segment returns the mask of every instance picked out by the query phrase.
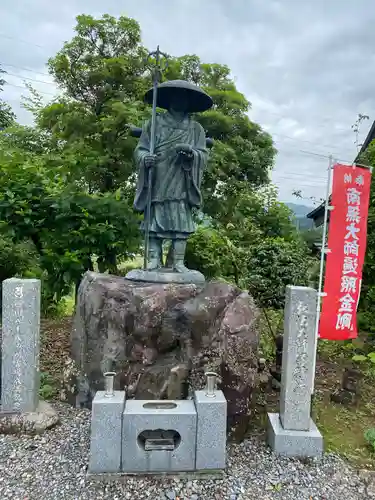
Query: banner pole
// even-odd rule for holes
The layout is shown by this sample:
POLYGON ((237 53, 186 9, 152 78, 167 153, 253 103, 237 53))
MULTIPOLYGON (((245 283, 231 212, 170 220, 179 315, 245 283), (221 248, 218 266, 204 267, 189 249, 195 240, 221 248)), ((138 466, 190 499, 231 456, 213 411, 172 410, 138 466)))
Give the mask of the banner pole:
POLYGON ((329 202, 333 162, 333 158, 330 154, 329 160, 326 191, 323 229, 320 262, 319 281, 317 299, 316 319, 315 328, 315 341, 313 363, 311 394, 314 394, 317 354, 319 330, 320 313, 321 305, 321 299, 324 294, 322 293, 324 271, 325 255, 330 251, 326 246, 326 240, 328 224, 328 213, 331 208, 329 202))

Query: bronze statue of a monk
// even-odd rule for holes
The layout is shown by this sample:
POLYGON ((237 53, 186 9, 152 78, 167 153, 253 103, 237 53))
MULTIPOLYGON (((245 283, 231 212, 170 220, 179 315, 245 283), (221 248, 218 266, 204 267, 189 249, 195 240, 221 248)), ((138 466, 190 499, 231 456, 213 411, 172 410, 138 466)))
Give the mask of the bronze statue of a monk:
MULTIPOLYGON (((171 246, 166 265, 172 272, 183 273, 190 271, 184 266, 184 259, 187 239, 195 230, 192 212, 194 208, 199 208, 202 202, 201 189, 202 176, 207 163, 208 156, 205 133, 201 125, 190 118, 189 113, 207 110, 212 106, 212 100, 207 94, 194 85, 184 81, 177 80, 166 82, 158 86, 157 97, 157 105, 168 110, 156 115, 154 153, 150 154, 151 128, 151 121, 147 121, 142 128, 142 133, 134 154, 138 170, 138 180, 134 206, 137 211, 147 214, 148 179, 151 178, 150 219, 148 223, 148 260, 147 267, 148 271, 157 270, 163 266, 162 251, 163 240, 171 240, 171 246)), ((148 102, 152 101, 152 89, 145 95, 148 102)))

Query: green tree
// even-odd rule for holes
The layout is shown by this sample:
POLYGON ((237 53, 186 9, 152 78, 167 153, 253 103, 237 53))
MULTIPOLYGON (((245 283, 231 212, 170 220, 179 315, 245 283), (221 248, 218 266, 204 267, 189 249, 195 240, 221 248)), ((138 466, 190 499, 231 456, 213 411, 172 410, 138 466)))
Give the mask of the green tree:
MULTIPOLYGON (((135 21, 125 17, 115 18, 105 14, 100 20, 84 15, 77 17, 76 34, 49 63, 49 68, 64 95, 51 105, 37 113, 38 124, 64 142, 64 161, 71 176, 80 181, 92 191, 113 191, 127 182, 134 180, 134 169, 132 161, 135 140, 129 136, 128 124, 141 125, 144 119, 150 115, 150 108, 143 103, 144 94, 151 84, 149 65, 146 58, 147 50, 142 46, 139 24, 135 21)), ((236 88, 227 66, 202 63, 198 57, 189 55, 178 58, 169 57, 169 64, 163 75, 164 79, 181 78, 192 81, 201 86, 213 96, 214 107, 205 113, 196 115, 210 137, 215 138, 215 144, 204 180, 205 213, 215 216, 216 211, 228 200, 238 195, 239 191, 268 183, 275 153, 271 137, 248 118, 250 103, 236 88)))
POLYGON ((189 239, 187 251, 187 262, 189 266, 199 269, 205 276, 225 279, 234 282, 239 286, 250 291, 259 305, 265 308, 282 308, 284 304, 285 288, 288 284, 307 285, 313 268, 314 261, 306 244, 294 225, 292 212, 283 204, 277 201, 275 189, 270 187, 253 192, 243 193, 236 203, 231 205, 231 212, 218 220, 212 220, 208 226, 200 226, 199 230, 189 239))
POLYGON ((272 168, 276 152, 270 135, 262 130, 260 126, 252 122, 249 118, 250 103, 243 94, 239 92, 230 76, 230 70, 226 65, 202 63, 197 55, 188 55, 171 60, 165 75, 167 79, 183 78, 200 86, 213 98, 214 104, 212 108, 204 113, 196 114, 195 119, 199 121, 206 131, 207 135, 215 140, 214 148, 211 153, 208 167, 205 173, 203 184, 204 204, 203 211, 216 219, 219 212, 228 212, 240 193, 269 183, 269 174, 272 168))
MULTIPOLYGON (((0 100, 0 130, 1 130, 11 125, 15 120, 15 115, 12 110, 10 105, 1 99, 0 100)), ((2 77, 5 73, 5 72, 0 66, 0 92, 3 91, 3 88, 6 82, 5 81, 2 77)))
POLYGON ((23 276, 25 272, 38 265, 38 257, 32 244, 27 239, 14 243, 11 232, 7 226, 2 223, 0 227, 0 283, 4 280, 16 276, 23 276))
POLYGON ((113 193, 88 193, 71 184, 66 185, 65 167, 51 169, 45 156, 10 147, 15 136, 10 137, 0 133, 0 192, 0 224, 6 222, 9 236, 15 244, 28 240, 32 242, 39 257, 39 263, 44 272, 44 279, 51 300, 58 302, 71 288, 72 284, 79 284, 83 272, 93 268, 95 257, 101 272, 108 271, 117 272, 117 259, 127 258, 139 248, 139 233, 137 225, 138 218, 129 205, 121 190, 113 193))
POLYGON ((233 282, 239 285, 242 274, 244 270, 241 264, 241 256, 243 253, 241 247, 236 247, 227 235, 224 229, 216 227, 199 226, 194 234, 189 238, 186 253, 186 261, 189 268, 198 270, 203 273, 207 279, 220 278, 233 282))
POLYGON ((258 189, 250 188, 238 192, 236 197, 234 196, 228 199, 225 204, 218 209, 214 220, 224 226, 228 224, 232 224, 237 235, 235 238, 233 232, 231 236, 237 243, 246 244, 250 241, 254 241, 254 228, 257 228, 262 237, 281 237, 288 240, 292 240, 298 237, 298 232, 293 222, 293 213, 285 204, 278 201, 277 196, 277 189, 273 186, 269 185, 258 189))
POLYGON ((285 289, 287 285, 307 286, 309 278, 309 271, 311 264, 306 247, 301 241, 287 241, 281 238, 268 238, 253 247, 248 264, 249 271, 248 276, 248 289, 260 306, 267 308, 273 308, 278 309, 283 308, 285 299, 285 289))
POLYGON ((146 65, 146 52, 141 43, 140 29, 137 22, 125 17, 115 18, 105 14, 99 21, 88 15, 77 16, 76 34, 71 41, 66 43, 56 56, 50 59, 48 65, 51 72, 64 95, 45 108, 36 111, 37 124, 61 141, 64 146, 61 155, 72 182, 79 182, 91 192, 102 192, 115 191, 131 179, 133 173, 132 155, 135 145, 135 140, 129 136, 128 124, 141 122, 148 110, 140 98, 148 86, 144 76, 146 65))
MULTIPOLYGON (((372 176, 368 217, 367 234, 367 244, 363 274, 361 298, 359 308, 362 314, 360 318, 361 326, 364 330, 370 332, 375 336, 375 315, 373 311, 375 310, 375 180, 372 176)), ((367 165, 375 166, 375 140, 369 146, 365 153, 361 155, 360 162, 367 165)), ((355 130, 356 134, 359 132, 355 130)))
MULTIPOLYGON (((126 17, 115 18, 105 14, 100 20, 84 14, 77 17, 75 35, 47 64, 62 94, 47 106, 43 106, 35 90, 25 106, 34 113, 36 127, 11 126, 0 141, 4 146, 0 163, 0 220, 7 220, 16 242, 25 237, 33 241, 54 297, 60 297, 72 283, 78 283, 83 272, 92 268, 95 255, 101 271, 116 272, 117 261, 128 256, 139 248, 138 218, 132 210, 135 174, 132 156, 136 141, 129 133, 129 124, 140 125, 150 114, 150 107, 143 102, 144 94, 151 84, 147 51, 142 44, 139 24, 126 17)), ((171 55, 163 79, 183 78, 200 85, 213 97, 214 105, 212 109, 195 117, 215 141, 203 182, 204 214, 211 224, 210 233, 198 231, 192 239, 190 257, 206 269, 208 276, 220 275, 245 286, 249 283, 249 262, 252 250, 266 238, 280 238, 292 244, 296 237, 288 209, 277 201, 275 190, 267 186, 276 151, 271 137, 249 119, 250 102, 237 89, 227 66, 203 63, 195 54, 176 58, 171 55), (193 248, 209 247, 217 257, 211 262, 207 250, 198 257, 193 248), (226 262, 220 260, 220 255, 213 248, 230 249, 226 262)))

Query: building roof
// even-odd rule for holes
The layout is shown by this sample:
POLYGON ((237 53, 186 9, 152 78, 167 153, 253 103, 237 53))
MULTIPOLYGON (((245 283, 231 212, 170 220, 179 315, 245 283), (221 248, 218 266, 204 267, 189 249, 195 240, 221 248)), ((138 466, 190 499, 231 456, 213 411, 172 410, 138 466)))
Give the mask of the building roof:
POLYGON ((325 206, 325 202, 323 202, 323 203, 310 212, 306 215, 307 218, 315 220, 315 219, 319 218, 321 214, 321 210, 323 210, 324 212, 325 206))
POLYGON ((361 154, 364 153, 370 144, 375 138, 375 121, 374 121, 362 145, 360 150, 355 159, 354 162, 355 163, 357 162, 361 154))
MULTIPOLYGON (((319 222, 315 225, 320 226, 323 222, 325 207, 325 201, 323 203, 307 214, 306 217, 313 220, 316 224, 318 220, 319 222)), ((371 142, 375 139, 375 121, 374 121, 354 161, 355 164, 362 153, 366 151, 371 142)), ((328 221, 330 214, 328 211, 328 221)))

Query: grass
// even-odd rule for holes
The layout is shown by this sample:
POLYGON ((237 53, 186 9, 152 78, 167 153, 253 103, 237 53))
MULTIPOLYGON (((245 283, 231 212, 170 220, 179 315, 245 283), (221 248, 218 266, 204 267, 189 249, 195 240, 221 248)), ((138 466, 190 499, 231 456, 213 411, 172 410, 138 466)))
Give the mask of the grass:
POLYGON ((325 358, 326 351, 321 354, 317 370, 316 393, 313 410, 313 417, 324 437, 326 451, 336 452, 345 457, 353 464, 359 467, 375 469, 375 454, 364 438, 364 433, 369 429, 375 427, 375 388, 373 376, 364 371, 364 377, 360 384, 360 396, 357 404, 347 407, 330 401, 330 395, 335 389, 340 387, 342 373, 345 367, 351 367, 351 348, 344 349, 346 356, 342 355, 334 361, 325 358))
MULTIPOLYGON (((129 271, 133 269, 142 268, 143 264, 143 256, 137 256, 133 259, 129 259, 119 264, 118 269, 120 275, 124 275, 129 271)), ((63 300, 64 304, 62 310, 62 315, 68 317, 72 316, 74 314, 75 302, 75 290, 73 286, 70 294, 64 297, 63 300)))
POLYGON ((65 300, 65 316, 71 316, 74 314, 75 302, 75 294, 73 290, 72 293, 68 296, 64 298, 65 300))
POLYGON ((143 267, 143 256, 139 255, 133 259, 129 259, 119 264, 118 268, 120 273, 123 274, 133 269, 138 269, 143 267))
MULTIPOLYGON (((352 366, 351 358, 355 349, 361 348, 361 339, 358 339, 352 347, 349 343, 323 342, 319 344, 315 392, 312 413, 312 417, 323 435, 326 452, 335 452, 346 458, 355 467, 375 470, 375 452, 366 441, 364 435, 367 430, 375 427, 375 378, 373 373, 369 373, 364 364, 358 367, 363 370, 364 377, 361 383, 361 392, 358 404, 348 407, 332 402, 329 397, 336 389, 340 388, 343 370, 347 367, 352 366)), ((269 389, 258 394, 254 418, 254 425, 250 432, 257 432, 264 433, 267 422, 267 412, 277 412, 279 403, 279 393, 269 389)), ((260 343, 267 346, 267 350, 271 349, 269 344, 272 340, 265 327, 261 334, 266 336, 260 343)), ((269 361, 273 362, 272 356, 269 361)))
POLYGON ((329 402, 323 400, 314 405, 315 422, 324 436, 325 450, 338 453, 346 458, 353 464, 359 467, 375 469, 375 454, 367 444, 364 438, 365 431, 374 426, 374 414, 375 408, 372 404, 372 410, 364 406, 356 409, 348 408, 329 402))

